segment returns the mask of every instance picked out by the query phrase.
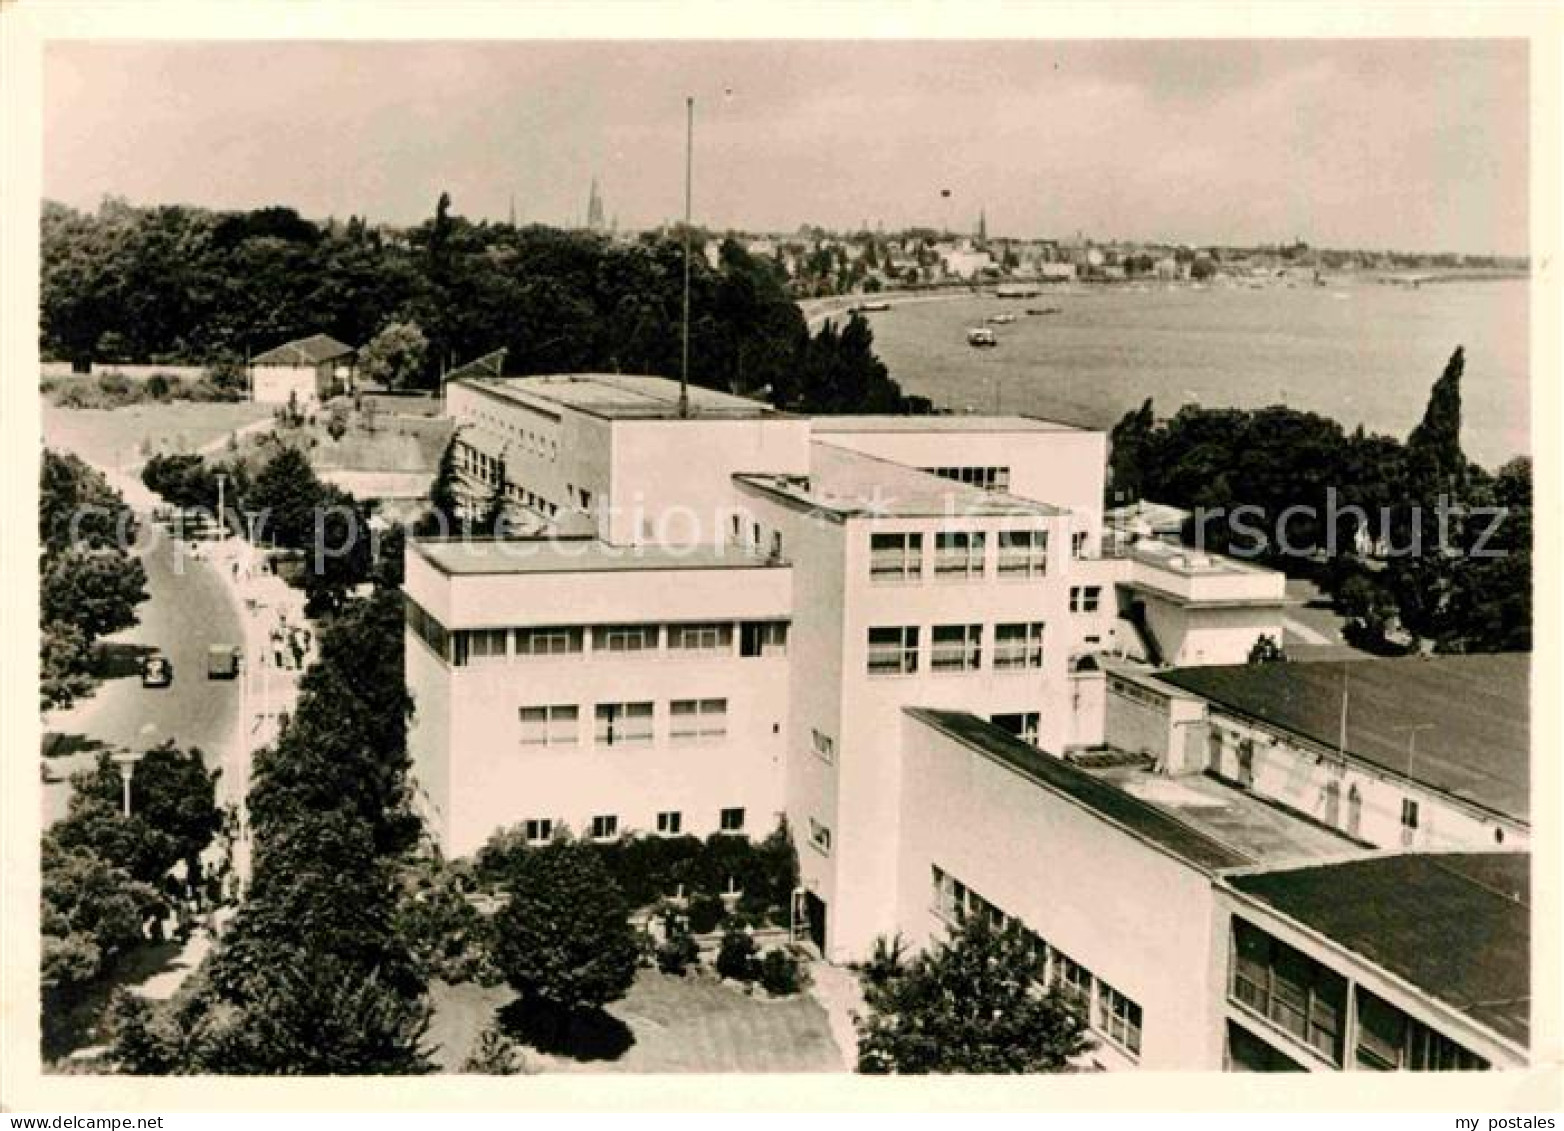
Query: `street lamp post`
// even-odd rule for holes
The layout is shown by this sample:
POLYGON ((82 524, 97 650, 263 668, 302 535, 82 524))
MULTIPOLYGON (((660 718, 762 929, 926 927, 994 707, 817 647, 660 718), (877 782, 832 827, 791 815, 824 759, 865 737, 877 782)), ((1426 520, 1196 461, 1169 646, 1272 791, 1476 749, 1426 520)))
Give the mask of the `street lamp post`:
POLYGON ((218 504, 218 533, 220 541, 226 541, 225 502, 225 486, 227 475, 223 472, 218 472, 214 475, 217 481, 219 495, 218 504))
POLYGON ((136 765, 145 754, 131 751, 121 751, 111 756, 121 776, 123 789, 122 816, 128 819, 131 815, 131 782, 136 765))

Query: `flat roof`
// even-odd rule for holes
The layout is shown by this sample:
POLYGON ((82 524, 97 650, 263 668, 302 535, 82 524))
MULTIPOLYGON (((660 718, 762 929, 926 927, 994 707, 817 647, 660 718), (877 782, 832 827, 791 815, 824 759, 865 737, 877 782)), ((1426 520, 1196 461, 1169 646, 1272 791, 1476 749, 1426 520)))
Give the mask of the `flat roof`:
POLYGON ((1132 795, 1168 811, 1219 842, 1231 846, 1253 861, 1276 863, 1331 859, 1365 850, 1365 846, 1320 823, 1204 774, 1170 776, 1134 766, 1121 765, 1086 770, 1132 795))
POLYGON ((1160 806, 1135 795, 1106 780, 1040 750, 970 713, 912 707, 904 709, 909 716, 1024 776, 1028 780, 1067 797, 1142 838, 1152 842, 1199 869, 1213 871, 1251 864, 1254 860, 1231 845, 1222 842, 1160 806))
POLYGON ((1137 561, 1188 577, 1251 574, 1276 574, 1274 570, 1219 554, 1197 551, 1189 547, 1152 539, 1141 539, 1130 546, 1129 553, 1137 561))
MULTIPOLYGON (((468 376, 458 381, 524 404, 533 398, 601 418, 613 420, 678 420, 679 382, 659 376, 583 373, 520 377, 468 376)), ((690 384, 687 391, 691 418, 705 419, 739 419, 786 418, 783 414, 763 402, 690 384)))
POLYGON ((1500 654, 1302 662, 1188 668, 1158 673, 1153 677, 1206 699, 1231 711, 1334 750, 1340 739, 1344 683, 1347 693, 1345 753, 1376 767, 1521 822, 1529 822, 1529 696, 1530 654, 1500 654), (1408 756, 1415 734, 1415 757, 1408 756))
POLYGON ((735 479, 813 510, 842 517, 894 517, 1057 516, 1067 512, 1053 506, 999 492, 986 491, 900 464, 816 440, 810 444, 810 472, 808 476, 740 474, 735 479))
POLYGON ((1023 415, 986 416, 949 414, 928 414, 924 415, 845 415, 817 416, 812 418, 812 431, 816 433, 921 433, 986 433, 1084 431, 1074 425, 1023 415))
POLYGON ((788 565, 787 561, 756 554, 736 546, 616 546, 594 537, 557 537, 425 540, 412 538, 408 543, 444 574, 461 576, 474 575, 564 573, 700 569, 774 568, 788 565))
POLYGON ((1507 1038, 1525 1044, 1529 1038, 1530 976, 1530 856, 1525 853, 1419 853, 1373 857, 1345 862, 1228 876, 1225 882, 1375 963, 1507 1038))

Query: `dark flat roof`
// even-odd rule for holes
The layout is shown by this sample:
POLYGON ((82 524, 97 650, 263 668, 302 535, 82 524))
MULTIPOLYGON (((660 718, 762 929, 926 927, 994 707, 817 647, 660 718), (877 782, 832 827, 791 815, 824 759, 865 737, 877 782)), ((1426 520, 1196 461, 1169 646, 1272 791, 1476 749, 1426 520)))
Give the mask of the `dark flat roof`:
POLYGON ((1373 857, 1340 863, 1230 876, 1226 882, 1463 1012, 1500 1035, 1523 1044, 1529 1040, 1530 978, 1529 853, 1418 854, 1373 857))
POLYGON ((1157 673, 1156 678, 1246 716, 1333 749, 1340 739, 1344 671, 1347 690, 1346 753, 1363 761, 1519 821, 1529 822, 1529 691, 1530 655, 1507 654, 1326 661, 1189 668, 1157 673), (1408 772, 1410 728, 1415 726, 1415 758, 1408 772))
POLYGON ((914 707, 905 709, 908 715, 1015 771, 1034 782, 1070 798, 1130 832, 1152 842, 1199 869, 1214 871, 1253 863, 1250 857, 1206 834, 1163 809, 1062 760, 1045 753, 976 716, 967 713, 914 707))

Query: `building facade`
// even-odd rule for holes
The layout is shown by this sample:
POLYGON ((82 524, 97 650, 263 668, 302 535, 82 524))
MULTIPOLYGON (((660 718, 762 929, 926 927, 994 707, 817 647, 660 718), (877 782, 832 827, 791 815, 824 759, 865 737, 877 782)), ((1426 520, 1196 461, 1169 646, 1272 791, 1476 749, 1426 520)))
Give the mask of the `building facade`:
MULTIPOLYGON (((797 418, 746 400, 654 378, 588 374, 517 379, 462 375, 446 388, 468 507, 500 500, 525 536, 482 540, 412 539, 406 556, 407 672, 416 711, 409 738, 419 803, 445 852, 470 854, 502 828, 541 842, 567 829, 576 836, 766 834, 785 816, 800 858, 799 924, 832 962, 862 957, 882 934, 929 942, 973 911, 1014 919, 1034 935, 1047 977, 1080 996, 1098 1040, 1087 1067, 1191 1069, 1249 1064, 1253 1033, 1230 1014, 1235 906, 1249 897, 1233 875, 1337 864, 1371 853, 1368 831, 1321 820, 1261 773, 1235 776, 1224 756, 1228 719, 1155 664, 1239 664, 1262 634, 1281 639, 1282 575, 1103 527, 1105 436, 1028 417, 797 418)), ((1424 1024, 1447 1005, 1434 988, 1420 1004, 1356 968, 1346 975, 1424 1024)), ((1437 1015, 1437 1028, 1489 1066, 1513 1056, 1437 1015)), ((1256 911, 1254 927, 1293 936, 1256 911)))

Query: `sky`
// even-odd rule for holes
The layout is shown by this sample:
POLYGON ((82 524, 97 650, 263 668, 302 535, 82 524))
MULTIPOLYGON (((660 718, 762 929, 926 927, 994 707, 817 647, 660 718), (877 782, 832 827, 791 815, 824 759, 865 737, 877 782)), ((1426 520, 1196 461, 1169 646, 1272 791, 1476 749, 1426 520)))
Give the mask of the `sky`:
POLYGON ((402 225, 429 217, 442 190, 460 215, 504 220, 513 196, 519 221, 579 225, 596 176, 609 215, 632 229, 683 215, 685 97, 695 97, 694 217, 709 228, 785 232, 801 225, 971 228, 982 209, 991 235, 1144 239, 1196 244, 1305 242, 1319 246, 1524 255, 1529 247, 1529 84, 1524 40, 1048 41, 995 42, 51 42, 45 51, 44 196, 90 209, 104 196, 231 209, 284 203, 313 218, 355 214, 402 225))

